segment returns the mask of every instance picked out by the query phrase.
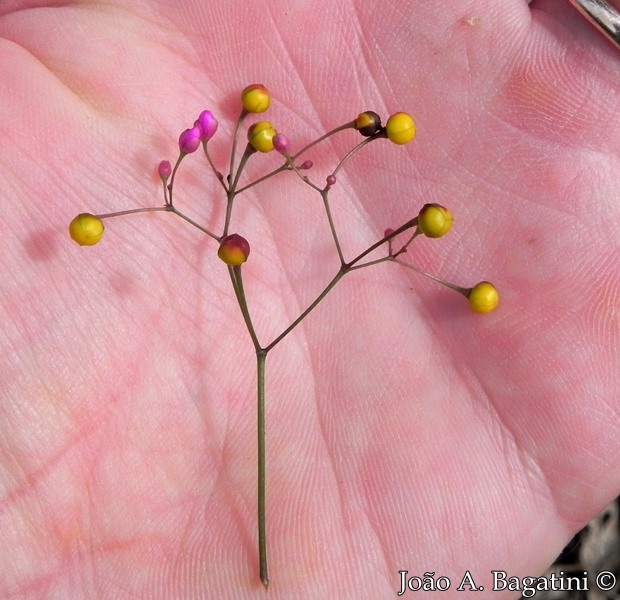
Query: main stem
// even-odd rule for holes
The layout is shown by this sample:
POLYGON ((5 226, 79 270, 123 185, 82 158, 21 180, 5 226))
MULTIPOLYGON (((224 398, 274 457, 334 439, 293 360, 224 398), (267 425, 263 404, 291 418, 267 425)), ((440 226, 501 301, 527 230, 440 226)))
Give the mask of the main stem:
POLYGON ((260 578, 265 588, 268 589, 269 581, 266 541, 266 459, 265 394, 265 365, 267 352, 263 350, 257 350, 257 424, 258 456, 258 526, 259 548, 259 562, 260 578))
POLYGON ((265 413, 265 364, 268 350, 261 347, 248 309, 243 283, 241 266, 230 266, 229 271, 234 291, 246 325, 255 349, 257 361, 257 434, 258 462, 257 468, 258 474, 257 492, 258 502, 258 527, 259 549, 259 573, 261 581, 267 590, 269 583, 266 538, 266 436, 265 413))

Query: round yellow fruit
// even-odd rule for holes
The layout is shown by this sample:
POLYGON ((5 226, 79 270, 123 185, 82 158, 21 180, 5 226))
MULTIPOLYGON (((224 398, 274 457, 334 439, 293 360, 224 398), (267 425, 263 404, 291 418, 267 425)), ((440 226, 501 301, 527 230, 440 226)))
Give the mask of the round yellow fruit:
POLYGON ((69 226, 69 232, 72 239, 81 246, 92 246, 98 243, 101 239, 105 230, 102 220, 92 214, 86 213, 81 213, 72 220, 69 226))
POLYGON ((473 287, 468 295, 468 299, 471 309, 475 312, 483 314, 493 311, 499 305, 499 295, 497 290, 489 281, 482 281, 473 287))

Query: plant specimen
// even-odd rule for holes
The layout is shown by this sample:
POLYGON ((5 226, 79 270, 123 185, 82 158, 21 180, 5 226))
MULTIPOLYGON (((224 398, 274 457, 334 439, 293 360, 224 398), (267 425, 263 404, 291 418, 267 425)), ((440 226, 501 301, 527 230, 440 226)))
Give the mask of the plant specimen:
POLYGON ((372 111, 362 112, 353 120, 335 128, 295 152, 291 148, 291 142, 268 121, 258 121, 246 128, 246 146, 241 155, 238 146, 245 120, 249 115, 264 113, 269 107, 271 98, 267 89, 260 83, 245 87, 241 95, 242 108, 234 130, 227 176, 218 169, 209 153, 209 142, 217 132, 218 122, 211 111, 203 110, 192 127, 182 132, 178 140, 179 153, 174 166, 167 160, 159 162, 158 173, 163 185, 164 205, 126 210, 98 215, 83 213, 73 219, 69 227, 70 237, 80 245, 93 246, 101 240, 104 232, 103 220, 146 212, 167 212, 177 216, 217 242, 217 256, 225 263, 234 293, 255 352, 257 373, 258 515, 259 575, 266 589, 269 584, 266 523, 266 463, 265 392, 266 359, 270 351, 281 342, 307 317, 343 277, 351 272, 385 263, 392 263, 418 272, 463 295, 475 312, 486 313, 496 309, 499 299, 497 291, 491 283, 484 281, 468 288, 457 286, 419 269, 403 257, 418 235, 436 239, 447 234, 453 226, 453 217, 448 209, 438 204, 425 204, 414 217, 397 227, 388 229, 373 243, 355 257, 347 259, 341 245, 330 207, 330 193, 337 184, 339 171, 361 149, 378 140, 387 140, 397 145, 407 144, 415 137, 416 129, 412 117, 403 111, 390 115, 384 127, 378 114, 372 111), (268 342, 261 340, 254 326, 244 287, 243 269, 250 256, 250 242, 238 233, 231 231, 234 204, 241 193, 285 173, 297 177, 321 197, 327 223, 340 266, 323 289, 292 322, 268 342), (209 167, 219 182, 226 205, 224 224, 217 231, 199 224, 177 208, 173 200, 175 181, 180 165, 186 156, 197 151, 201 146, 209 167), (312 180, 308 174, 314 164, 304 156, 312 149, 328 138, 349 130, 355 131, 363 138, 347 152, 320 184, 312 180), (250 158, 274 151, 282 156, 282 165, 249 182, 241 183, 244 170, 250 158))

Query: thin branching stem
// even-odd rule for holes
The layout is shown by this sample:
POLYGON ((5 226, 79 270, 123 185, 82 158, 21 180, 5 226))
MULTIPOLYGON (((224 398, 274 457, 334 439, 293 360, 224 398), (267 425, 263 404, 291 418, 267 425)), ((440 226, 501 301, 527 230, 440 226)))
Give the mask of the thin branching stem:
POLYGON ((355 120, 337 127, 331 130, 305 146, 294 155, 291 158, 294 160, 306 152, 311 148, 315 146, 331 136, 343 130, 355 128, 355 120))
POLYGON ((335 176, 345 163, 357 152, 362 148, 367 145, 371 142, 382 137, 384 137, 380 135, 374 135, 376 136, 366 138, 349 151, 341 160, 331 174, 335 176))
MULTIPOLYGON (((241 193, 254 186, 270 178, 283 171, 292 170, 306 183, 312 187, 317 191, 321 191, 321 189, 310 181, 308 177, 300 173, 294 161, 310 149, 336 133, 356 127, 354 121, 342 125, 333 129, 312 142, 308 144, 295 154, 287 158, 286 163, 264 175, 247 185, 237 190, 237 193, 241 193)), ((373 139, 382 136, 374 136, 376 137, 366 139, 349 152, 345 157, 338 165, 333 173, 336 173, 345 161, 354 153, 373 139)))
POLYGON ((102 214, 96 215, 95 216, 100 219, 106 219, 124 216, 134 214, 152 212, 169 212, 173 209, 169 204, 164 206, 156 207, 151 207, 131 209, 102 214))
POLYGON ((291 324, 267 346, 265 347, 265 351, 268 352, 290 333, 301 321, 305 319, 308 315, 322 300, 333 288, 343 276, 347 273, 347 269, 343 265, 336 274, 320 294, 315 299, 291 324))
POLYGON ((472 288, 464 288, 451 283, 433 275, 415 266, 395 258, 394 262, 404 267, 414 271, 457 292, 467 297, 471 289, 472 288))
POLYGON ((228 188, 224 180, 222 173, 218 171, 210 155, 208 148, 208 142, 204 142, 203 147, 204 153, 211 168, 214 174, 222 186, 225 192, 228 193, 228 188))
POLYGON ((176 215, 215 240, 219 242, 220 238, 215 234, 184 214, 171 204, 166 204, 165 206, 155 207, 149 207, 117 211, 110 213, 95 215, 100 219, 106 219, 141 213, 158 212, 168 212, 176 215))
POLYGON ((352 267, 366 256, 378 248, 386 242, 407 230, 413 227, 417 227, 418 217, 415 217, 408 221, 378 241, 373 244, 357 256, 351 261, 345 265, 348 268, 352 267))
POLYGON ((281 172, 291 170, 287 163, 278 168, 274 170, 246 185, 237 190, 235 194, 240 194, 248 189, 253 187, 266 180, 281 172))
POLYGON ((328 221, 330 230, 332 235, 339 258, 341 265, 345 265, 345 261, 334 223, 329 203, 328 194, 328 190, 321 190, 320 192, 323 200, 324 206, 328 221))
POLYGON ((418 228, 416 228, 409 238, 403 245, 393 256, 395 257, 407 251, 408 246, 413 242, 415 238, 422 234, 421 230, 418 228))
POLYGON ((174 183, 178 169, 183 159, 187 154, 183 153, 180 153, 174 166, 171 174, 170 181, 168 185, 168 193, 167 198, 164 198, 169 206, 173 206, 173 191, 174 183))
POLYGON ((236 190, 237 185, 242 172, 248 160, 255 152, 255 151, 250 144, 248 144, 242 156, 236 173, 227 193, 227 203, 225 220, 224 229, 222 237, 226 236, 229 230, 234 200, 238 192, 236 190))
POLYGON ((168 211, 173 213, 191 225, 195 227, 209 236, 218 242, 222 239, 209 230, 203 227, 193 220, 172 206, 168 207, 168 211))
POLYGON ((351 272, 353 271, 389 261, 394 260, 394 255, 389 255, 365 263, 359 264, 349 267, 348 271, 351 272))
POLYGON ((229 194, 234 195, 238 193, 236 189, 242 172, 249 158, 256 152, 253 147, 248 143, 245 150, 241 158, 239 166, 232 183, 231 182, 229 194))
MULTIPOLYGON (((356 264, 369 254, 394 237, 412 227, 417 226, 417 217, 415 217, 375 243, 361 253, 348 263, 343 263, 338 271, 327 285, 302 313, 284 330, 269 344, 263 349, 268 352, 288 335, 302 321, 310 314, 323 299, 346 274, 353 270, 356 264)), ((371 262, 360 266, 368 266, 375 264, 375 260, 371 262)))
POLYGON ((236 152, 237 144, 238 137, 241 126, 244 120, 248 113, 243 109, 240 114, 237 120, 234 133, 233 140, 230 157, 229 172, 228 176, 229 178, 229 185, 231 180, 233 177, 235 156, 236 152))
POLYGON ((263 350, 259 342, 249 311, 245 294, 243 283, 241 266, 229 266, 229 272, 237 300, 245 323, 253 343, 254 347, 257 352, 263 350))

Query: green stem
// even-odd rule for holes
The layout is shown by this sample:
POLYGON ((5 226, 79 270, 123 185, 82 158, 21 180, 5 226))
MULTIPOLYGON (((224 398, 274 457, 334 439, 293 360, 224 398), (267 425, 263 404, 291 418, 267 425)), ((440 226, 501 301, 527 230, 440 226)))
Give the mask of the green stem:
POLYGON ((376 134, 375 136, 369 137, 365 139, 350 150, 341 160, 331 174, 335 176, 345 163, 347 161, 357 152, 362 148, 372 141, 382 136, 376 134))
POLYGON ((230 266, 229 272, 234 290, 246 325, 255 349, 257 361, 257 427, 258 469, 257 482, 258 513, 259 563, 260 580, 267 590, 269 583, 266 536, 266 452, 265 399, 265 364, 268 351, 260 346, 248 309, 243 284, 241 266, 230 266))
POLYGON ((383 263, 385 262, 394 260, 394 256, 390 254, 389 255, 370 261, 361 264, 357 264, 349 268, 349 272, 360 269, 383 263))
POLYGON ((308 315, 322 300, 348 271, 347 266, 342 266, 325 288, 305 310, 276 338, 267 346, 265 347, 265 351, 268 352, 283 339, 308 315))
POLYGON ((180 153, 174 166, 171 174, 170 181, 168 185, 168 195, 166 201, 169 206, 173 205, 172 195, 173 193, 173 188, 176 175, 181 162, 186 155, 185 153, 180 153))
POLYGON ((332 216, 328 198, 328 189, 320 191, 323 201, 329 225, 332 235, 338 254, 341 264, 345 264, 344 256, 341 248, 332 216))
POLYGON ((239 194, 251 188, 268 179, 281 172, 290 170, 287 162, 285 164, 277 168, 272 171, 237 190, 236 193, 239 194))
POLYGON ((349 268, 353 266, 366 256, 382 245, 387 241, 392 239, 401 233, 413 227, 417 227, 418 217, 416 216, 399 227, 395 230, 372 245, 348 263, 345 264, 345 267, 349 268))
POLYGON ((227 195, 227 204, 224 229, 222 237, 225 237, 228 233, 231 218, 234 199, 237 193, 236 188, 242 172, 248 160, 255 152, 255 151, 250 144, 248 144, 242 156, 234 178, 230 185, 227 195))
POLYGON ((305 146, 294 155, 291 158, 294 160, 303 154, 308 150, 333 135, 343 130, 355 128, 355 120, 337 127, 331 130, 305 146))
POLYGON ((257 494, 258 498, 258 527, 259 549, 259 569, 261 581, 266 589, 268 589, 269 581, 266 540, 266 459, 265 394, 265 364, 267 355, 266 351, 261 350, 256 352, 257 364, 257 416, 258 482, 257 494))
POLYGON ((287 155, 287 164, 291 170, 295 172, 302 181, 311 187, 321 194, 323 190, 316 185, 310 181, 309 177, 301 173, 299 169, 291 157, 287 155))
POLYGON ((187 216, 181 212, 177 210, 174 206, 170 205, 166 209, 176 215, 198 229, 211 237, 216 241, 220 242, 220 238, 216 235, 207 229, 203 227, 187 216))
POLYGON ((247 304, 244 289, 242 277, 241 266, 229 266, 229 272, 236 297, 242 313, 243 318, 254 346, 257 353, 263 350, 260 345, 251 318, 247 304))
POLYGON ((404 267, 414 271, 457 292, 467 297, 472 288, 464 288, 455 284, 450 283, 419 268, 395 258, 394 262, 404 267))
POLYGON ((209 164, 214 174, 222 186, 225 192, 228 193, 228 188, 224 180, 223 176, 217 169, 212 159, 208 150, 208 142, 203 142, 203 150, 209 164))
MULTIPOLYGON (((241 112, 236 124, 233 139, 233 143, 231 149, 230 162, 229 169, 229 173, 228 177, 233 179, 234 162, 236 151, 238 136, 241 126, 244 120, 248 113, 243 109, 241 112)), ((230 186, 230 178, 228 182, 230 186)))
POLYGON ((341 131, 355 127, 355 122, 353 121, 335 128, 308 144, 294 155, 289 157, 286 163, 247 185, 239 189, 237 193, 240 193, 268 179, 281 172, 288 170, 295 170, 302 179, 318 191, 320 191, 320 189, 309 181, 308 178, 300 174, 298 170, 293 167, 295 159, 299 157, 311 148, 315 146, 331 136, 341 131))
POLYGON ((235 174, 234 179, 230 187, 231 193, 236 193, 236 189, 242 172, 248 160, 257 151, 248 143, 245 150, 241 158, 239 165, 235 174))
POLYGON ((103 214, 95 215, 97 218, 102 219, 118 217, 133 214, 152 212, 170 212, 172 209, 170 205, 166 204, 165 206, 141 208, 118 211, 103 214))
POLYGON ((392 256, 396 257, 405 252, 410 244, 415 240, 415 238, 422 234, 419 228, 416 228, 413 233, 410 237, 403 245, 400 250, 392 256))
MULTIPOLYGON (((268 179, 281 172, 288 170, 294 170, 301 178, 305 182, 318 191, 321 191, 319 187, 314 184, 305 176, 300 173, 295 164, 295 159, 302 155, 311 148, 315 146, 331 136, 341 131, 348 129, 355 128, 354 122, 350 122, 335 128, 308 144, 295 154, 289 157, 286 163, 247 185, 239 189, 236 193, 240 193, 268 179)), ((338 171, 344 162, 354 153, 367 143, 376 138, 368 138, 351 150, 339 164, 334 173, 338 171)))
POLYGON ((162 207, 149 207, 145 208, 131 209, 98 215, 94 215, 100 219, 104 219, 124 216, 133 214, 153 212, 169 212, 176 215, 209 236, 219 242, 221 240, 213 233, 182 213, 171 204, 167 204, 162 207))

